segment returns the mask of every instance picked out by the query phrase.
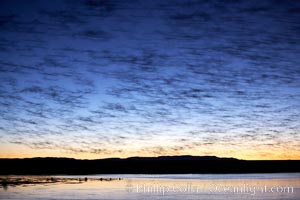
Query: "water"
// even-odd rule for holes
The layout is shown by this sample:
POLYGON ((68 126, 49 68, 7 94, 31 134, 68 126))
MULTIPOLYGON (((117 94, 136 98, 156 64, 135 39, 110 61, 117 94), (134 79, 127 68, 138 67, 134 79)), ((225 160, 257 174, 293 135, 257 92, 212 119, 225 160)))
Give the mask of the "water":
MULTIPOLYGON (((296 200, 300 199, 300 173, 279 173, 277 174, 225 174, 215 175, 211 174, 205 175, 195 174, 173 175, 133 175, 129 174, 123 175, 101 175, 79 176, 56 176, 55 178, 76 180, 76 181, 34 184, 9 185, 0 190, 0 199, 26 199, 31 200, 42 199, 46 200, 63 199, 153 199, 245 199, 285 199, 296 200), (87 182, 83 181, 79 182, 77 179, 85 177, 89 178, 87 182), (105 178, 122 178, 121 180, 117 179, 109 180, 105 178), (103 178, 101 182, 99 178, 103 178)), ((36 177, 25 176, 29 179, 36 177)))

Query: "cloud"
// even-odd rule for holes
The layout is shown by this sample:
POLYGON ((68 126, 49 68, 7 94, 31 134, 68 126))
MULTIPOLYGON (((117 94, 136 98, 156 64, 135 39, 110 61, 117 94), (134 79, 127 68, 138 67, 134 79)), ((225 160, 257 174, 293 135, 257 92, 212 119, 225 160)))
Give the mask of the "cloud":
POLYGON ((60 148, 68 152, 98 154, 104 155, 125 153, 132 142, 141 143, 148 141, 152 144, 146 147, 138 147, 130 153, 177 154, 193 149, 198 150, 199 146, 212 147, 219 143, 233 149, 237 146, 248 143, 254 146, 256 141, 263 141, 265 146, 276 147, 275 143, 290 141, 292 150, 297 151, 295 143, 299 142, 299 90, 299 60, 297 55, 299 39, 298 13, 293 11, 295 6, 288 3, 274 5, 272 1, 258 2, 184 2, 179 1, 150 3, 146 2, 92 1, 80 1, 72 4, 68 1, 61 1, 61 6, 57 7, 57 3, 44 3, 36 2, 20 11, 15 6, 16 2, 3 3, 0 16, 0 49, 1 53, 0 72, 1 85, 0 90, 0 133, 3 141, 26 145, 34 149, 60 148), (171 144, 164 146, 164 137, 169 138, 171 144), (19 137, 36 136, 21 142, 19 137), (70 140, 67 147, 63 147, 66 140, 70 140), (196 142, 188 141, 191 136, 196 142), (286 139, 279 134, 287 135, 286 139))

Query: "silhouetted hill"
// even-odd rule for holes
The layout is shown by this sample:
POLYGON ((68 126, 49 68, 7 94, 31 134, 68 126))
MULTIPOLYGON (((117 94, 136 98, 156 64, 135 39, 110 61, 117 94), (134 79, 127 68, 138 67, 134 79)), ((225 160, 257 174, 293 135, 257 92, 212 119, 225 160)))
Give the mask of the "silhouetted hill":
POLYGON ((20 175, 41 175, 70 174, 173 174, 196 173, 265 173, 288 172, 300 172, 300 160, 290 160, 282 161, 278 160, 270 161, 252 161, 240 160, 233 158, 220 158, 213 156, 193 156, 185 155, 183 156, 171 156, 149 157, 131 157, 123 159, 119 158, 111 158, 92 160, 79 160, 71 158, 58 158, 54 157, 40 158, 10 159, 0 159, 0 174, 5 175, 11 174, 20 175))
POLYGON ((238 160, 234 158, 221 158, 214 156, 195 156, 187 155, 183 155, 181 156, 168 156, 150 157, 131 157, 124 159, 127 160, 133 160, 150 161, 163 160, 168 161, 175 160, 186 161, 190 161, 195 160, 193 161, 200 160, 238 160))

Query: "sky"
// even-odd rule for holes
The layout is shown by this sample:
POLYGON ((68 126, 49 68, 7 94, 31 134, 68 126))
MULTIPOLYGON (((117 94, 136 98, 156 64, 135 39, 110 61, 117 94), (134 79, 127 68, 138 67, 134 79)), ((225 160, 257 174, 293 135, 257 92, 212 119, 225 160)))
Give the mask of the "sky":
POLYGON ((277 1, 273 0, 253 1, 226 0, 222 1, 210 0, 195 1, 191 0, 118 1, 92 0, 77 1, 65 0, 42 1, 1 0, 0 5, 0 158, 49 157, 69 157, 85 159, 116 157, 179 155, 210 155, 252 160, 271 159, 300 159, 300 0, 277 1))

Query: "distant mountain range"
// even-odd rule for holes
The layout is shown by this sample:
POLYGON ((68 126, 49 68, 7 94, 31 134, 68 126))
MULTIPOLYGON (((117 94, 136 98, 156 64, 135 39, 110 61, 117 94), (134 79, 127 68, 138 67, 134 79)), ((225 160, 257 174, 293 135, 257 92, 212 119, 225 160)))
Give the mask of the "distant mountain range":
MULTIPOLYGON (((116 160, 114 161, 121 160, 128 160, 139 161, 137 160, 144 161, 154 161, 156 160, 161 161, 166 160, 164 161, 173 160, 192 161, 192 160, 196 161, 197 160, 239 160, 235 158, 222 158, 214 156, 197 156, 185 155, 181 155, 179 156, 168 156, 148 157, 138 157, 118 158, 108 158, 98 159, 94 159, 94 161, 97 160, 97 161, 104 160, 108 161, 109 160, 116 160)), ((32 158, 22 158, 20 159, 27 160, 71 160, 81 160, 83 159, 78 159, 63 157, 34 157, 32 158)), ((17 159, 19 158, 15 158, 13 159, 17 159)))
POLYGON ((98 159, 94 160, 79 160, 71 158, 54 157, 14 159, 0 159, 0 174, 5 175, 15 174, 16 175, 45 175, 68 174, 134 174, 170 174, 207 173, 266 173, 289 172, 300 172, 300 160, 277 160, 272 161, 268 160, 264 161, 263 160, 255 161, 240 160, 233 158, 221 158, 214 156, 197 156, 183 155, 181 156, 170 156, 148 157, 111 158, 98 159))
POLYGON ((193 161, 200 160, 238 160, 234 158, 221 158, 214 156, 195 156, 187 155, 183 155, 181 156, 168 156, 150 157, 130 157, 124 160, 152 160, 150 161, 159 160, 175 160, 190 161, 195 160, 193 161))

